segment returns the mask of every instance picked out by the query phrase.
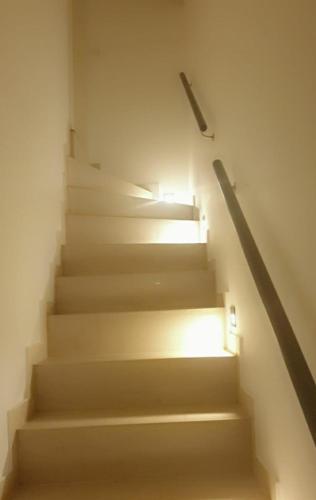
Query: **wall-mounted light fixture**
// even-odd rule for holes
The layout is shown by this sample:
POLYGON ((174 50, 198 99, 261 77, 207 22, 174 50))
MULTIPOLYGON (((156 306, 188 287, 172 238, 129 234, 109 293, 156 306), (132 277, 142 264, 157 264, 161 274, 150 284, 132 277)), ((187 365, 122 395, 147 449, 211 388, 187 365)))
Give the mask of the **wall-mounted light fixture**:
POLYGON ((208 222, 206 218, 205 214, 201 214, 200 223, 200 230, 201 242, 206 243, 208 238, 208 222))
POLYGON ((238 328, 238 322, 237 317, 236 308, 233 304, 229 309, 228 328, 229 334, 227 340, 227 346, 229 351, 235 354, 239 354, 240 352, 240 338, 238 328))
POLYGON ((233 304, 231 307, 230 305, 229 316, 229 325, 230 333, 235 334, 236 334, 237 324, 237 319, 236 308, 233 304))

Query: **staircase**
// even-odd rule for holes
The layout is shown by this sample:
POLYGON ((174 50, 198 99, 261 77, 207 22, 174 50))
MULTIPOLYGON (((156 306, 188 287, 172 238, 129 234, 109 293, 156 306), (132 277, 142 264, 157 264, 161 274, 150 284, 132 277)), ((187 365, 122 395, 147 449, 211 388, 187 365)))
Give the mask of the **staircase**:
POLYGON ((11 498, 15 500, 126 500, 177 499, 268 500, 260 491, 252 475, 253 463, 250 420, 238 404, 238 360, 223 349, 224 309, 218 306, 213 272, 207 269, 206 246, 199 242, 199 226, 193 207, 154 201, 148 191, 70 160, 68 166, 67 244, 63 250, 63 272, 56 282, 56 309, 48 324, 48 360, 34 367, 34 410, 25 426, 18 431, 17 444, 19 485, 11 498))

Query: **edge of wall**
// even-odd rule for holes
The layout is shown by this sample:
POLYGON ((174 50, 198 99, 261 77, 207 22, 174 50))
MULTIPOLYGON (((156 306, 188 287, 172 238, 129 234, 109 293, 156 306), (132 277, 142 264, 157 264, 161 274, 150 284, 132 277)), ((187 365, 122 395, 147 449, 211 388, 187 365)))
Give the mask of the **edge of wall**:
MULTIPOLYGON (((8 448, 7 457, 2 476, 0 476, 0 500, 8 500, 17 484, 18 478, 17 435, 17 430, 24 426, 27 420, 31 417, 34 410, 33 389, 33 366, 43 361, 47 358, 47 346, 46 342, 47 334, 47 327, 43 333, 43 341, 34 343, 26 347, 25 352, 25 391, 23 400, 7 412, 7 438, 8 448)), ((56 277, 62 274, 62 247, 64 243, 64 236, 63 231, 59 230, 56 233, 56 251, 55 258, 50 266, 50 276, 48 282, 48 289, 52 286, 55 291, 55 281, 56 277)), ((54 312, 54 302, 50 301, 46 298, 39 301, 46 310, 46 318, 54 312)))
MULTIPOLYGON (((32 370, 34 365, 42 361, 46 358, 46 346, 44 342, 40 342, 27 347, 25 352, 26 364, 26 392, 25 399, 7 412, 8 453, 4 471, 4 476, 0 480, 0 499, 5 500, 9 497, 17 482, 17 476, 18 462, 17 457, 16 434, 19 428, 21 428, 32 414, 33 410, 32 383, 32 370)), ((50 310, 51 306, 47 308, 50 310)))
MULTIPOLYGON (((256 416, 254 399, 243 389, 239 377, 239 402, 242 408, 244 408, 247 414, 249 415, 251 423, 251 436, 253 459, 253 469, 254 475, 263 492, 272 500, 277 500, 277 486, 278 482, 276 477, 268 471, 264 464, 257 455, 256 445, 255 430, 254 425, 256 416)), ((228 327, 229 320, 228 299, 227 301, 228 291, 221 292, 223 298, 224 306, 226 313, 226 319, 228 327)), ((235 340, 236 344, 236 354, 239 359, 242 348, 243 338, 236 334, 235 340)), ((228 344, 229 328, 227 327, 225 334, 226 349, 230 350, 228 344)), ((217 292, 219 294, 218 289, 217 292)))
POLYGON ((255 405, 254 400, 249 394, 245 392, 240 385, 239 394, 239 401, 242 407, 245 409, 251 420, 251 427, 252 441, 254 461, 254 474, 264 493, 272 500, 276 500, 277 483, 278 482, 275 476, 271 474, 257 455, 255 443, 255 432, 254 428, 255 416, 255 405))

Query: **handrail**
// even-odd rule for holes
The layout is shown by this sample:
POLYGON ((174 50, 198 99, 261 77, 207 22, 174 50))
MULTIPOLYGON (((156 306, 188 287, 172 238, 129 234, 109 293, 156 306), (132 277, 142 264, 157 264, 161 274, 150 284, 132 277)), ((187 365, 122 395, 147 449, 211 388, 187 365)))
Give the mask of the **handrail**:
POLYGON ((203 135, 208 138, 215 139, 215 134, 210 135, 212 136, 208 136, 204 133, 208 130, 208 126, 200 108, 199 105, 191 88, 191 86, 184 72, 181 72, 179 75, 184 87, 186 94, 191 105, 192 110, 196 119, 200 130, 203 135))
POLYGON ((223 165, 220 160, 215 160, 213 164, 215 172, 225 199, 248 264, 278 341, 287 368, 313 439, 316 446, 316 385, 311 372, 306 361, 289 320, 256 244, 223 165))

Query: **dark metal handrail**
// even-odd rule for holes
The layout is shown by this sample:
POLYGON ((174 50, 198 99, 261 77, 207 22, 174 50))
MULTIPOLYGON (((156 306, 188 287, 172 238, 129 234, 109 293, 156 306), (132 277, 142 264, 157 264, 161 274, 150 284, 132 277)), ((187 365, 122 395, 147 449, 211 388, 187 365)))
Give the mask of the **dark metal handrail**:
POLYGON ((286 365, 306 420, 316 446, 316 385, 312 375, 288 318, 262 258, 243 213, 223 165, 220 160, 216 160, 213 164, 215 172, 225 199, 236 230, 245 256, 258 290, 274 330, 286 365))
POLYGON ((179 75, 184 87, 186 94, 191 105, 191 107, 201 132, 205 136, 213 139, 216 138, 214 134, 210 136, 205 135, 205 133, 208 129, 208 126, 200 108, 199 105, 191 88, 191 86, 184 72, 181 72, 179 75))

